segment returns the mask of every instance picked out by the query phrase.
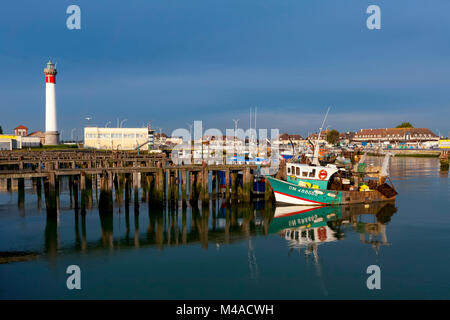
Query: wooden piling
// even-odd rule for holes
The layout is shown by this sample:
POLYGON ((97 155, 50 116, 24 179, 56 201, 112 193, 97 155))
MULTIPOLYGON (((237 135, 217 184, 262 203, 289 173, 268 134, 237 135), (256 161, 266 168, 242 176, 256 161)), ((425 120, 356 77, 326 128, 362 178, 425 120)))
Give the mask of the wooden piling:
POLYGON ((6 192, 8 189, 8 179, 4 178, 0 178, 0 191, 6 192))
POLYGON ((99 213, 102 214, 112 214, 113 212, 112 186, 112 175, 110 171, 104 170, 102 173, 100 180, 101 180, 100 186, 100 190, 99 209, 99 213))
POLYGON ((188 172, 184 169, 183 169, 180 171, 181 175, 181 189, 182 201, 184 206, 187 200, 187 176, 188 172))
POLYGON ((251 188, 253 180, 251 176, 250 167, 249 169, 248 167, 243 170, 243 191, 242 198, 241 200, 245 202, 250 202, 251 198, 251 188))
POLYGON ((164 175, 164 170, 161 168, 160 167, 156 173, 155 182, 155 200, 162 203, 164 200, 164 175))
POLYGON ((47 215, 56 215, 57 213, 57 203, 56 196, 57 198, 56 187, 56 176, 54 172, 50 172, 44 181, 45 199, 47 215))
POLYGON ((78 176, 75 176, 74 178, 73 185, 74 203, 74 207, 76 211, 77 211, 79 207, 78 204, 78 192, 79 180, 78 176))
POLYGON ((264 197, 265 201, 273 201, 274 197, 273 192, 273 190, 268 180, 266 178, 265 180, 265 192, 264 197))
POLYGON ((238 198, 238 174, 236 171, 232 171, 231 174, 231 197, 233 200, 237 200, 238 198))
POLYGON ((19 178, 18 180, 17 178, 18 184, 18 205, 20 209, 23 209, 24 207, 25 196, 24 183, 24 178, 19 178))
POLYGON ((201 195, 202 205, 204 206, 208 204, 209 202, 209 177, 208 170, 206 166, 205 165, 202 169, 201 176, 201 195))
POLYGON ((225 200, 228 202, 230 199, 230 172, 229 170, 225 170, 225 178, 224 176, 225 184, 225 200))

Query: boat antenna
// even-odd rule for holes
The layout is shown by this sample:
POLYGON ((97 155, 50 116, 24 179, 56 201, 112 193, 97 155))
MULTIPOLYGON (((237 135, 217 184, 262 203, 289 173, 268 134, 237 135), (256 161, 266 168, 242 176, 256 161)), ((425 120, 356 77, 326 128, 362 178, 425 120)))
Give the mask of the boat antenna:
POLYGON ((316 165, 320 165, 319 160, 319 143, 321 134, 327 118, 328 114, 330 110, 330 107, 329 107, 322 122, 322 124, 320 128, 319 129, 319 133, 318 135, 316 144, 314 148, 314 153, 312 161, 312 164, 316 165))

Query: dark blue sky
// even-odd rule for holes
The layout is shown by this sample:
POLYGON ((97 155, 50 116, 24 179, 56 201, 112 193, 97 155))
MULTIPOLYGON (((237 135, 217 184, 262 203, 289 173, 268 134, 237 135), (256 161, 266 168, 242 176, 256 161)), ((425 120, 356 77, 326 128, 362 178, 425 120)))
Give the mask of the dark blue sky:
POLYGON ((203 120, 206 128, 233 128, 232 118, 240 118, 243 127, 248 127, 250 106, 258 106, 258 127, 274 128, 304 134, 317 129, 328 106, 333 106, 327 123, 338 130, 354 130, 366 127, 392 127, 405 120, 447 136, 450 129, 450 0, 421 1, 413 0, 366 1, 360 0, 216 0, 50 1, 18 1, 0 4, 0 53, 3 75, 0 81, 0 123, 7 132, 21 123, 33 130, 44 130, 45 97, 43 67, 50 56, 58 65, 57 87, 58 119, 64 138, 69 138, 71 129, 78 128, 75 134, 80 135, 86 116, 93 116, 92 123, 103 127, 110 120, 115 127, 117 119, 128 119, 124 126, 141 126, 148 121, 167 132, 196 120, 203 120), (366 9, 370 3, 380 5, 382 12, 382 30, 371 31, 366 28, 366 9), (82 15, 82 30, 74 31, 66 29, 66 7, 71 4, 80 5, 82 15))

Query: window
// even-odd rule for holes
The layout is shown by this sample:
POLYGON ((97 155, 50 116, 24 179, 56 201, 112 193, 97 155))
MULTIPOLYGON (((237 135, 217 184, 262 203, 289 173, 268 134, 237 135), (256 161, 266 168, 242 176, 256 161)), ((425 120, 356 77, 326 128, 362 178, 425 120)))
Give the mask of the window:
POLYGON ((290 174, 291 172, 291 167, 288 167, 287 169, 287 173, 290 174))
POLYGON ((296 167, 296 175, 299 176, 300 174, 300 168, 298 167, 296 167))
POLYGON ((308 171, 306 170, 304 171, 302 171, 302 177, 307 177, 308 175, 308 171))
POLYGON ((314 169, 309 173, 309 177, 315 177, 315 175, 316 169, 314 169))

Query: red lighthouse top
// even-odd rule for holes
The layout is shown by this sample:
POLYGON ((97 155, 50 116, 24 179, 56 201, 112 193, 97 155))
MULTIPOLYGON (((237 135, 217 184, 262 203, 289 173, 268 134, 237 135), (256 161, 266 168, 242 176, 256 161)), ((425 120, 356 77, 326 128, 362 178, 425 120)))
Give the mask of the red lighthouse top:
POLYGON ((44 69, 44 73, 46 77, 46 83, 55 83, 55 80, 57 72, 55 65, 50 61, 47 64, 46 68, 44 69))

